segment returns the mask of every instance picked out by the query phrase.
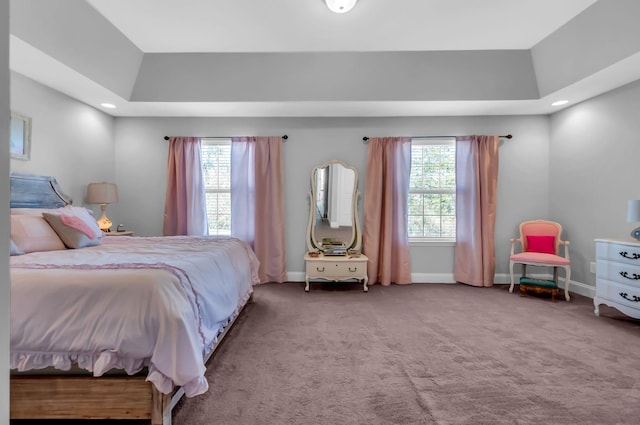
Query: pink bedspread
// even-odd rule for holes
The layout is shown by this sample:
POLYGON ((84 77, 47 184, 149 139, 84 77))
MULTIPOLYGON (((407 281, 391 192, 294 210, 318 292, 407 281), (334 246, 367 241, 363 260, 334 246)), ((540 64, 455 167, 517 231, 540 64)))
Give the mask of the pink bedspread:
POLYGON ((100 246, 78 249, 33 253, 11 258, 11 368, 20 371, 50 367, 67 371, 74 363, 98 376, 113 368, 122 369, 133 375, 146 366, 149 372, 147 378, 163 393, 170 393, 175 386, 182 386, 189 397, 204 393, 209 388, 204 373, 204 356, 216 341, 220 331, 239 311, 252 292, 252 285, 258 283, 258 261, 248 245, 236 238, 179 236, 175 237, 104 237, 100 246))

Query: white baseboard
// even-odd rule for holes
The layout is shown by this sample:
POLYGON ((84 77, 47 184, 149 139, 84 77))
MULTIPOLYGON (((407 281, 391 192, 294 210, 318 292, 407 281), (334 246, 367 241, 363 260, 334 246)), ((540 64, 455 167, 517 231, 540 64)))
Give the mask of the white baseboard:
MULTIPOLYGON (((452 284, 456 283, 453 277, 453 273, 412 273, 412 279, 413 283, 443 283, 452 284)), ((595 287, 587 284, 571 280, 570 292, 572 292, 592 299, 595 295, 595 287)), ((305 282, 305 272, 287 272, 287 278, 289 282, 305 282)), ((494 275, 494 284, 510 284, 510 276, 507 272, 494 275)), ((547 279, 551 277, 550 275, 538 274, 533 274, 531 277, 547 279)), ((561 288, 564 288, 564 282, 561 276, 558 283, 561 288)))

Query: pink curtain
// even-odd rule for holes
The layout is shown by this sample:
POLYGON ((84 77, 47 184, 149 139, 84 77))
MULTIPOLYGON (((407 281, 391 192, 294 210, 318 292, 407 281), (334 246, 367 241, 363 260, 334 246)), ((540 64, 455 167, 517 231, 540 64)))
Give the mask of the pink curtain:
POLYGON ((201 163, 200 144, 200 139, 193 137, 171 137, 169 141, 166 194, 164 216, 163 234, 167 236, 180 235, 207 235, 208 231, 204 182, 201 163))
POLYGON ((456 238, 454 279, 458 282, 465 283, 473 286, 486 287, 493 285, 495 269, 495 247, 494 237, 496 216, 498 167, 498 136, 465 136, 456 138, 456 238))
POLYGON ((282 143, 281 136, 275 137, 232 137, 231 166, 231 190, 232 214, 231 227, 232 235, 249 243, 260 261, 259 275, 261 282, 282 282, 287 281, 284 233, 284 204, 283 181, 282 143))
POLYGON ((392 284, 411 284, 410 254, 408 242, 407 211, 409 180, 411 165, 411 138, 369 138, 368 146, 364 204, 363 247, 363 253, 369 258, 368 267, 368 276, 372 283, 378 282, 385 286, 392 284))

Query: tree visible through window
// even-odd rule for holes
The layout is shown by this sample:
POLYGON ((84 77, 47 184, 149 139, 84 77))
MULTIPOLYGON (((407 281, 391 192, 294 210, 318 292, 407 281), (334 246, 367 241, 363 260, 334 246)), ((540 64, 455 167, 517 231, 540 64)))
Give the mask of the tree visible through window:
POLYGON ((455 138, 444 138, 442 139, 412 139, 411 168, 408 203, 408 235, 410 239, 455 239, 456 226, 455 215, 455 198, 456 194, 455 167, 455 138))
POLYGON ((208 229, 210 235, 231 235, 231 139, 202 139, 201 144, 201 158, 205 183, 207 218, 208 218, 208 229))

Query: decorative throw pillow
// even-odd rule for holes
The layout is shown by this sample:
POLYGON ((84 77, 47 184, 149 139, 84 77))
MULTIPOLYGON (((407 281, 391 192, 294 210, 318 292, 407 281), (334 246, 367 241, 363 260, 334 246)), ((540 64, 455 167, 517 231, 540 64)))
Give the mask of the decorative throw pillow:
POLYGON ((49 224, 68 248, 77 249, 92 246, 99 245, 100 241, 97 233, 93 231, 87 223, 79 217, 63 214, 59 214, 43 213, 43 217, 49 224))
POLYGON ((25 253, 58 250, 65 250, 65 245, 52 228, 42 216, 20 215, 11 215, 11 225, 10 236, 14 243, 25 253))
POLYGON ((10 254, 11 256, 24 255, 24 252, 19 248, 17 246, 12 239, 11 241, 10 239, 10 254))
POLYGON ((527 235, 527 251, 532 252, 556 254, 555 245, 555 236, 545 235, 527 235))
POLYGON ((70 205, 56 209, 55 213, 62 214, 79 217, 95 232, 98 238, 102 237, 103 234, 98 224, 96 219, 93 215, 93 212, 86 208, 70 205))

